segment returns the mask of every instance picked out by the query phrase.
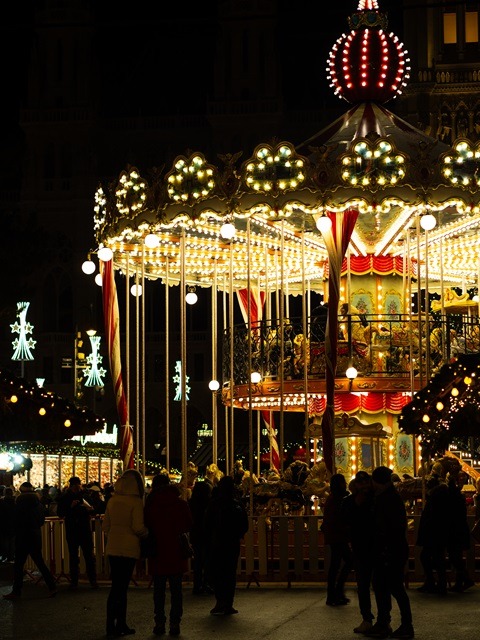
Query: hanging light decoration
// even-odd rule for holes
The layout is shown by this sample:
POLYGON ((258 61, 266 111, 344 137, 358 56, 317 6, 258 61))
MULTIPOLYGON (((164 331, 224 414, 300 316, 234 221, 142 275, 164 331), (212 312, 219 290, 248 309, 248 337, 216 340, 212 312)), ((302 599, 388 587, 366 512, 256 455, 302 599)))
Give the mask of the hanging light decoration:
POLYGON ((360 0, 357 11, 349 17, 350 33, 341 35, 333 47, 329 56, 327 71, 332 86, 336 95, 354 104, 365 101, 384 103, 400 94, 409 77, 409 60, 403 45, 393 33, 387 34, 388 21, 386 14, 380 11, 377 0, 360 0))
POLYGON ((195 287, 189 287, 186 295, 185 298, 186 303, 190 305, 194 305, 198 300, 198 295, 196 294, 195 287))

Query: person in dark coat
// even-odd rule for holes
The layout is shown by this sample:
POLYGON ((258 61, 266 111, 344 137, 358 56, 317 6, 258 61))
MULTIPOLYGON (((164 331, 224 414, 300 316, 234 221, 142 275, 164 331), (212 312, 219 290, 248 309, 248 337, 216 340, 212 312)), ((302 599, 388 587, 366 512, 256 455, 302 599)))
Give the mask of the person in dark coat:
POLYGON ((363 633, 372 629, 374 616, 372 611, 370 590, 373 570, 373 540, 374 536, 373 527, 373 490, 370 475, 364 471, 359 471, 349 486, 351 494, 345 497, 341 506, 341 515, 346 527, 347 537, 351 544, 357 587, 357 593, 362 622, 353 629, 354 633, 363 633))
POLYGON ((192 545, 194 554, 192 559, 193 579, 193 595, 200 595, 206 593, 211 593, 211 588, 209 587, 206 573, 207 557, 207 543, 205 529, 205 515, 211 496, 213 490, 211 482, 204 481, 202 482, 196 481, 192 491, 192 494, 188 502, 192 516, 193 522, 190 534, 190 541, 192 545))
POLYGON ((223 476, 218 484, 216 492, 207 509, 205 517, 205 527, 208 544, 208 569, 209 581, 213 588, 216 599, 216 606, 209 612, 213 615, 229 615, 239 613, 233 606, 236 583, 236 576, 238 560, 240 552, 240 542, 249 528, 248 516, 241 502, 235 498, 235 485, 232 476, 223 476))
POLYGON ((166 618, 165 605, 167 580, 170 588, 171 603, 169 615, 170 635, 180 635, 180 624, 183 614, 182 576, 188 569, 188 560, 182 552, 181 535, 189 532, 192 525, 192 517, 187 502, 181 498, 179 488, 170 483, 168 475, 161 474, 154 477, 152 483, 152 489, 146 501, 145 508, 145 524, 150 532, 155 537, 156 545, 156 554, 148 560, 149 573, 153 576, 154 590, 153 597, 155 626, 153 631, 154 635, 161 635, 165 633, 166 618))
POLYGON ((5 594, 3 598, 13 600, 20 598, 22 590, 24 573, 24 565, 29 555, 37 566, 49 590, 49 597, 55 596, 57 592, 54 578, 44 561, 42 554, 42 538, 41 529, 45 521, 45 510, 30 482, 24 482, 20 487, 20 495, 16 498, 14 512, 15 547, 14 580, 11 593, 5 594))
POLYGON ((425 583, 418 588, 419 592, 430 593, 436 593, 440 595, 445 595, 447 591, 446 556, 446 551, 448 540, 448 523, 450 516, 448 509, 448 486, 436 478, 432 478, 428 484, 425 505, 421 515, 417 537, 416 545, 422 548, 420 559, 425 575, 425 583), (435 578, 435 571, 437 576, 437 582, 435 578))
POLYGON ((330 494, 325 503, 322 529, 326 545, 330 546, 330 561, 327 578, 327 595, 326 604, 330 606, 339 606, 348 604, 349 600, 346 596, 344 590, 345 582, 353 563, 352 553, 348 542, 346 526, 341 515, 342 502, 348 494, 345 478, 342 474, 334 474, 330 480, 330 494))
POLYGON ((69 554, 70 574, 70 588, 74 589, 78 588, 79 570, 79 549, 82 549, 88 577, 92 588, 98 588, 91 525, 90 515, 94 515, 94 510, 85 498, 80 478, 72 477, 69 481, 69 489, 58 498, 57 515, 65 520, 65 531, 69 554))
MULTIPOLYGON (((459 485, 459 479, 452 476, 448 480, 448 534, 447 547, 449 560, 455 572, 455 583, 451 590, 458 592, 462 592, 474 585, 474 581, 470 577, 467 570, 463 552, 470 548, 470 532, 467 520, 467 510, 466 501, 459 485)), ((460 473, 460 480, 462 477, 460 473)))
POLYGON ((3 562, 13 562, 14 558, 15 539, 14 520, 14 514, 15 500, 12 487, 5 487, 3 491, 3 496, 0 500, 0 560, 3 562))
POLYGON ((374 528, 373 567, 372 583, 377 606, 377 622, 363 635, 376 638, 414 638, 414 633, 410 603, 404 584, 404 572, 408 557, 408 545, 406 537, 407 527, 407 519, 405 506, 403 501, 392 482, 392 470, 384 466, 379 466, 372 473, 372 483, 375 494, 374 499, 373 516, 374 528), (391 621, 392 595, 400 608, 401 624, 392 634, 391 621))

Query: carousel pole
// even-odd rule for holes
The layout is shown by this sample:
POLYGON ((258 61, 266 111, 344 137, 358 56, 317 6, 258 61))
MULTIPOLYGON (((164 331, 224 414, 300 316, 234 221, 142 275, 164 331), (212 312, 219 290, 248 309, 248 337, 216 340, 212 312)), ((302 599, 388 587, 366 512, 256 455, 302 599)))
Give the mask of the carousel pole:
POLYGON ((449 324, 446 320, 445 308, 444 289, 443 264, 443 237, 440 235, 439 244, 440 270, 440 285, 441 307, 441 320, 445 327, 445 337, 443 341, 442 350, 442 356, 444 363, 449 357, 450 346, 449 324))
POLYGON ((141 283, 141 289, 142 293, 141 300, 141 422, 142 444, 142 474, 145 479, 146 472, 146 400, 145 377, 145 294, 145 245, 142 243, 142 260, 141 283))
MULTIPOLYGON (((230 467, 229 450, 229 410, 227 405, 225 403, 224 408, 224 414, 225 436, 225 471, 227 474, 230 467)), ((223 335, 226 336, 227 334, 227 304, 226 291, 227 285, 226 276, 224 273, 223 290, 222 296, 223 314, 223 335)), ((231 374, 229 371, 230 383, 231 385, 231 374)), ((222 374, 222 381, 223 379, 223 372, 222 374)), ((230 399, 233 401, 233 398, 230 399)))
MULTIPOLYGON (((211 307, 212 345, 211 355, 212 357, 212 380, 217 381, 217 260, 215 260, 214 267, 214 273, 212 291, 211 307)), ((218 455, 218 435, 217 431, 218 427, 217 412, 217 392, 212 390, 212 462, 217 465, 218 455)))
POLYGON ((187 445, 187 409, 186 388, 187 362, 186 339, 186 301, 185 297, 186 285, 185 262, 185 231, 183 228, 180 240, 180 252, 181 256, 180 275, 180 311, 181 357, 181 420, 182 464, 182 473, 184 485, 184 495, 186 495, 188 486, 187 471, 188 443, 187 445))
MULTIPOLYGON (((127 409, 127 415, 130 416, 130 341, 130 284, 129 286, 130 278, 130 254, 127 254, 126 273, 126 336, 125 355, 126 353, 125 362, 125 390, 127 409)), ((136 450, 134 446, 134 457, 136 457, 136 450)), ((130 425, 125 425, 125 428, 130 428, 130 425)))
MULTIPOLYGON (((423 373, 422 350, 422 316, 421 293, 421 267, 420 238, 420 214, 417 209, 416 222, 417 267, 417 292, 418 302, 417 306, 418 336, 419 347, 418 358, 418 364, 420 388, 424 387, 423 373)), ((413 368, 413 361, 412 366, 413 368)))
MULTIPOLYGON (((285 370, 285 337, 284 292, 284 280, 285 276, 284 265, 284 261, 282 258, 280 266, 280 284, 281 288, 280 295, 280 352, 281 356, 280 363, 280 417, 279 426, 280 436, 279 440, 280 458, 279 463, 280 469, 280 473, 283 474, 284 466, 284 392, 285 370)), ((280 255, 284 256, 284 221, 282 218, 281 226, 280 255)))
POLYGON ((140 469, 140 456, 141 450, 140 443, 140 311, 139 288, 139 281, 138 264, 135 271, 135 285, 136 289, 135 300, 135 317, 136 321, 135 334, 135 393, 136 408, 135 441, 135 449, 137 453, 136 460, 136 468, 138 472, 140 469))
MULTIPOLYGON (((247 308, 247 337, 248 357, 249 369, 251 372, 252 362, 252 334, 251 311, 251 221, 249 217, 247 220, 247 308)), ((250 515, 253 516, 253 449, 254 445, 253 434, 252 390, 252 384, 251 375, 248 376, 248 394, 249 398, 248 407, 248 427, 249 449, 249 464, 250 476, 249 501, 250 515)))
MULTIPOLYGON (((302 260, 302 326, 303 338, 302 347, 303 369, 304 405, 304 422, 305 444, 305 449, 308 453, 310 447, 309 434, 309 417, 308 394, 308 379, 307 356, 307 328, 307 298, 306 289, 305 266, 305 232, 303 229, 302 234, 301 252, 302 260)), ((308 282, 308 292, 310 292, 310 287, 308 282)), ((308 316, 308 320, 310 323, 310 316, 308 316)), ((309 464, 308 456, 306 462, 309 464)), ((309 302, 309 295, 308 297, 308 304, 309 302)))
POLYGON ((231 399, 230 408, 230 432, 229 436, 230 440, 230 462, 232 469, 235 462, 234 455, 234 408, 233 404, 234 388, 234 298, 233 275, 233 243, 231 240, 230 245, 229 286, 229 317, 230 339, 230 395, 231 399))
POLYGON ((169 360, 170 356, 169 349, 169 334, 170 330, 169 323, 169 259, 167 254, 165 261, 165 416, 166 440, 165 444, 166 452, 166 466, 168 473, 170 470, 170 392, 169 369, 169 360))

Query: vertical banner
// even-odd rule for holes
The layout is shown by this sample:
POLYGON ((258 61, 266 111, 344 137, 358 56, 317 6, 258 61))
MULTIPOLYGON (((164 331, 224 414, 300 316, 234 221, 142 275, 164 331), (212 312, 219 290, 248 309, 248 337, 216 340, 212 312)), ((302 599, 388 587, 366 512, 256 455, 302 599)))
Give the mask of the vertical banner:
POLYGON ((132 431, 129 423, 128 408, 123 383, 121 366, 119 316, 118 300, 114 277, 113 260, 105 262, 99 260, 102 277, 102 292, 106 340, 117 409, 118 414, 121 425, 121 453, 124 469, 134 468, 134 457, 132 431))
POLYGON ((322 421, 322 440, 324 461, 329 472, 333 474, 335 470, 334 449, 335 380, 337 363, 338 327, 338 310, 340 298, 340 281, 342 264, 358 215, 358 210, 349 210, 335 213, 328 212, 327 215, 331 222, 331 226, 327 229, 322 231, 327 250, 329 262, 328 294, 328 317, 325 341, 326 373, 326 406, 322 421))
MULTIPOLYGON (((280 457, 278 443, 275 433, 275 426, 272 412, 268 410, 262 410, 261 413, 270 442, 271 454, 271 461, 272 465, 276 470, 280 470, 280 457)), ((263 307, 265 300, 265 293, 260 291, 255 287, 251 287, 250 304, 251 326, 261 321, 263 317, 263 307)), ((248 289, 237 290, 237 296, 244 320, 248 325, 248 289)))

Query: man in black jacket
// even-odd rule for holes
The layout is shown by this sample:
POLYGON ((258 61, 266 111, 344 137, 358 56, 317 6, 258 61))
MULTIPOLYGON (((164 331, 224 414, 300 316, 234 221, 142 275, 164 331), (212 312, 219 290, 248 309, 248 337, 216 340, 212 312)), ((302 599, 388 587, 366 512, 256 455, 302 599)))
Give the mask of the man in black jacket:
POLYGON ((94 513, 93 507, 85 500, 80 478, 72 477, 69 481, 69 489, 59 498, 57 513, 59 517, 64 518, 66 538, 68 547, 70 568, 70 588, 74 589, 78 588, 79 570, 79 548, 81 548, 84 556, 87 574, 92 588, 98 588, 90 518, 94 513))
POLYGON ((410 639, 414 637, 414 633, 410 603, 404 584, 404 572, 408 557, 408 546, 406 537, 407 525, 406 509, 403 501, 392 483, 392 470, 384 466, 379 466, 372 473, 372 483, 374 491, 373 519, 374 523, 373 573, 372 583, 378 610, 377 621, 370 631, 366 632, 366 636, 376 638, 397 638, 410 639), (390 623, 391 619, 392 595, 396 600, 400 610, 401 626, 392 633, 390 623))
POLYGON ((42 554, 42 545, 41 528, 45 521, 45 513, 44 508, 29 482, 24 482, 20 487, 20 495, 16 498, 14 512, 15 545, 14 580, 11 593, 4 595, 3 598, 10 600, 15 600, 21 597, 24 573, 24 565, 29 555, 37 566, 49 590, 49 597, 56 596, 55 580, 45 563, 42 554))

